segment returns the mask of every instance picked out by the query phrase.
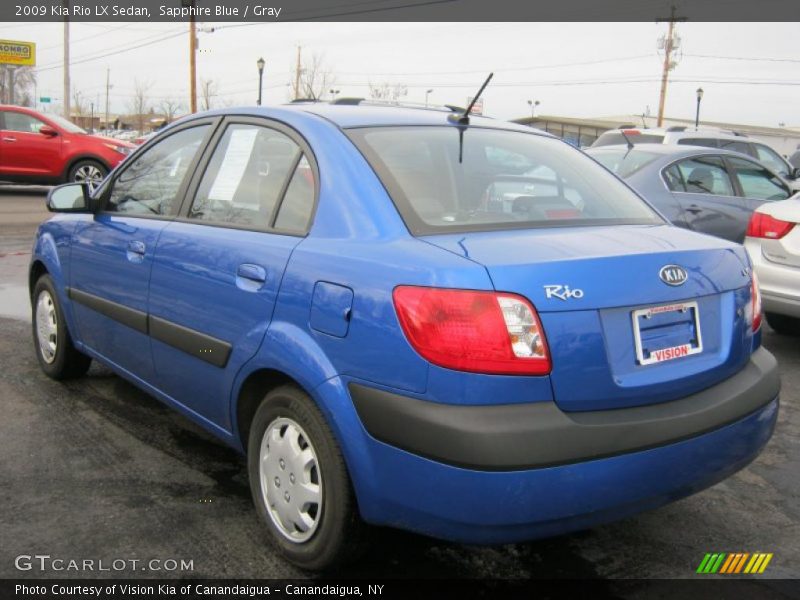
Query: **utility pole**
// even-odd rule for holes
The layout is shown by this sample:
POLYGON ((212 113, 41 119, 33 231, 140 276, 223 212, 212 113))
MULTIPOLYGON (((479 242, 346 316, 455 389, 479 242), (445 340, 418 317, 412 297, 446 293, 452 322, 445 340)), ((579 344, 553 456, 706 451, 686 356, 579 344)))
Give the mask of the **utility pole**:
POLYGON ((8 65, 7 68, 8 72, 8 76, 9 98, 8 103, 12 105, 16 104, 15 97, 15 87, 16 83, 15 78, 15 72, 16 66, 8 65))
MULTIPOLYGON (((71 89, 70 80, 70 50, 69 27, 69 16, 64 18, 63 60, 64 64, 63 69, 64 73, 63 80, 63 103, 64 117, 69 120, 71 111, 70 106, 71 89)), ((69 0, 63 0, 63 5, 65 9, 65 14, 69 14, 69 0)))
POLYGON ((300 81, 301 69, 301 46, 297 46, 297 52, 296 69, 294 87, 294 98, 295 100, 299 98, 300 81))
POLYGON ((107 67, 106 89, 105 106, 105 130, 109 130, 109 92, 111 87, 110 82, 110 67, 107 67))
POLYGON ((671 60, 672 53, 675 48, 674 27, 675 23, 679 21, 687 21, 686 17, 676 17, 676 7, 672 5, 670 17, 666 18, 657 18, 655 22, 669 22, 668 33, 664 41, 664 52, 665 54, 662 75, 657 122, 657 128, 662 126, 669 72, 674 66, 671 60))
POLYGON ((190 15, 190 42, 189 46, 190 60, 190 113, 197 113, 197 97, 196 74, 196 38, 197 34, 196 27, 196 22, 193 9, 195 5, 194 0, 189 4, 192 11, 190 15))

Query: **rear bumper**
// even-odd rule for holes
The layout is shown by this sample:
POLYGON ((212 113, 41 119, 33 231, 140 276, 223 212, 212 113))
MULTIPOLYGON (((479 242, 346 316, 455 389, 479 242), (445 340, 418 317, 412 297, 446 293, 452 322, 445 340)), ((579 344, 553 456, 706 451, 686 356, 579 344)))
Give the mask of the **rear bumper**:
POLYGON ((776 359, 766 350, 760 347, 752 356, 748 364, 736 375, 712 387, 679 400, 654 405, 593 412, 563 412, 552 402, 482 406, 445 405, 411 398, 353 383, 348 386, 358 414, 367 432, 374 438, 387 444, 442 463, 471 469, 500 471, 541 468, 603 458, 674 443, 712 431, 755 412, 776 398, 780 389, 776 359))
POLYGON ((408 446, 425 442, 428 454, 444 454, 444 458, 425 457, 374 437, 390 435, 387 423, 376 429, 375 405, 365 411, 366 404, 386 400, 388 396, 373 396, 365 403, 357 385, 350 381, 349 388, 358 412, 344 402, 345 382, 331 380, 323 386, 336 396, 339 433, 354 483, 362 516, 370 523, 397 527, 448 540, 470 543, 508 543, 562 534, 612 521, 677 500, 721 481, 747 465, 759 454, 773 433, 778 411, 778 381, 773 357, 760 349, 740 375, 701 394, 656 407, 606 411, 617 416, 616 424, 592 415, 567 415, 576 429, 552 436, 536 425, 536 415, 521 419, 515 406, 507 406, 511 420, 482 421, 477 418, 465 423, 460 407, 447 406, 446 411, 454 410, 450 422, 443 412, 432 428, 452 432, 460 430, 464 438, 451 437, 452 450, 433 445, 411 430, 425 427, 425 421, 410 422, 406 413, 386 407, 398 432, 392 436, 408 446), (543 434, 548 442, 531 446, 525 437, 536 438, 543 434), (516 443, 541 454, 523 454, 513 448, 516 443), (507 444, 498 432, 504 429, 511 438, 507 444), (659 432, 663 426, 671 431, 668 439, 659 432), (558 438, 570 435, 575 447, 558 438), (692 434, 686 423, 694 423, 698 429, 692 434), (575 437, 578 430, 587 432, 585 438, 575 437), (548 465, 532 468, 513 464, 548 465), (364 430, 368 422, 375 434, 364 430), (453 459, 462 466, 444 463, 453 459), (464 464, 482 465, 465 468, 464 464))
POLYGON ((800 269, 794 267, 773 262, 764 257, 760 242, 747 237, 745 245, 759 279, 759 286, 762 296, 763 307, 765 311, 800 318, 800 269))

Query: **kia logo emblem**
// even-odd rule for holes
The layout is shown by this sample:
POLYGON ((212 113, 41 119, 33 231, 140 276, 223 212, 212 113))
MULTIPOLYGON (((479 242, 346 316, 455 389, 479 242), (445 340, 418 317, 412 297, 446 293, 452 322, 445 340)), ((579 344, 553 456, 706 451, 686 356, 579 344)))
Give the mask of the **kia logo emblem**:
POLYGON ((659 276, 662 281, 668 285, 673 286, 679 286, 686 282, 688 278, 687 272, 681 267, 677 265, 666 265, 660 269, 659 276))

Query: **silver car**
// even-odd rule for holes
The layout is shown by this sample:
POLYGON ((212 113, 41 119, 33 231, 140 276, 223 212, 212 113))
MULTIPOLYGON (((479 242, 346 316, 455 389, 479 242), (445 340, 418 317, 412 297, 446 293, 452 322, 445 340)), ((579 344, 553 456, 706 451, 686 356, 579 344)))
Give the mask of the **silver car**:
POLYGON ((776 332, 791 335, 800 335, 800 193, 784 201, 765 203, 754 211, 746 233, 745 246, 751 258, 760 286, 764 311, 768 323, 776 332))

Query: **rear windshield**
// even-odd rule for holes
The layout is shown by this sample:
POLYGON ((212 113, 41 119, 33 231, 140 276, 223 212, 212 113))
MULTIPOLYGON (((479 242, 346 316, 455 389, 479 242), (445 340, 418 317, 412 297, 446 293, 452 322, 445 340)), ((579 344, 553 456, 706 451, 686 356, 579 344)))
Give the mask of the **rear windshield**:
POLYGON ((618 176, 625 178, 635 173, 642 168, 656 159, 660 154, 635 149, 619 148, 612 149, 603 149, 595 151, 591 150, 587 153, 618 176))
POLYGON ((420 235, 442 232, 512 229, 539 227, 662 223, 661 218, 644 202, 616 178, 578 150, 559 140, 531 133, 472 127, 465 128, 460 149, 458 128, 454 126, 429 127, 389 127, 350 129, 347 133, 376 171, 412 233, 420 235))
POLYGON ((612 145, 627 145, 626 136, 633 144, 646 143, 662 143, 665 136, 661 134, 644 134, 636 130, 627 130, 624 134, 619 131, 611 131, 601 134, 591 147, 596 147, 612 145))

